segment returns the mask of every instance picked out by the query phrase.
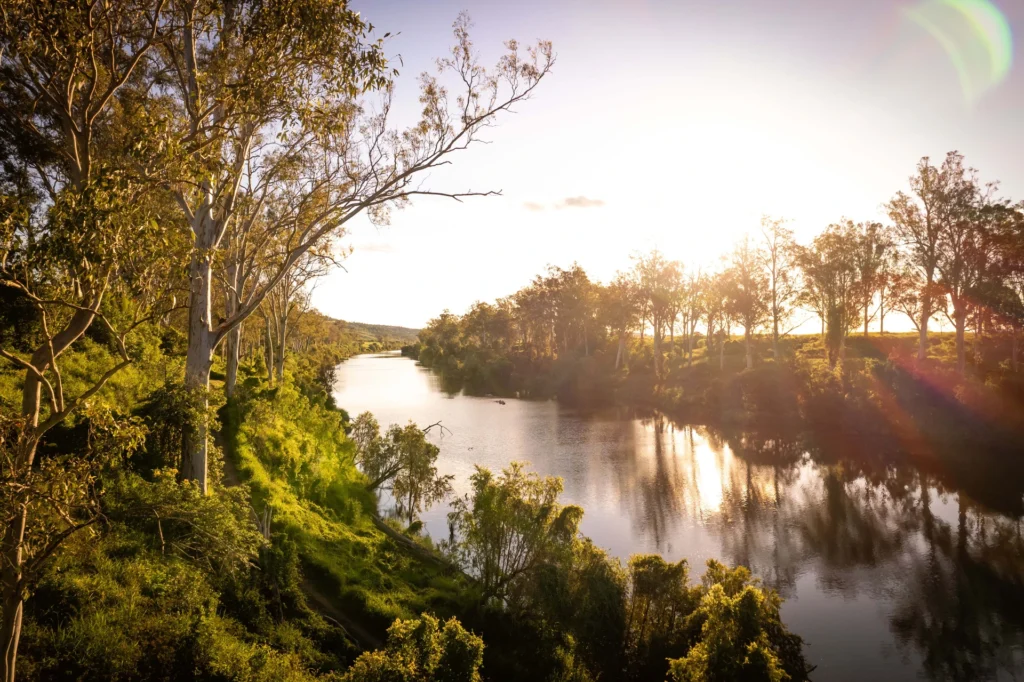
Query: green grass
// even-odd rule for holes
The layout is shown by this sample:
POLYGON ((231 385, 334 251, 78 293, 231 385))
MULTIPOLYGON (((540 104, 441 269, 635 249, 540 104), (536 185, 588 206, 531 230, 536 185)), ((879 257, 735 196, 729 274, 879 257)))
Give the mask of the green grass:
POLYGON ((242 481, 251 487, 254 508, 259 512, 269 506, 273 510, 272 530, 285 533, 296 543, 308 579, 349 616, 381 638, 394 618, 411 618, 426 610, 448 615, 458 609, 460 593, 464 587, 461 578, 445 575, 441 568, 416 559, 374 526, 375 500, 365 488, 362 474, 356 469, 351 456, 351 443, 336 431, 310 430, 308 422, 336 420, 337 414, 315 406, 293 392, 281 391, 250 398, 250 405, 229 405, 224 418, 225 444, 242 481), (312 450, 319 450, 325 481, 301 482, 303 477, 287 475, 289 456, 282 451, 290 447, 306 451, 295 454, 308 464, 312 450), (261 403, 271 408, 273 415, 246 416, 261 403))

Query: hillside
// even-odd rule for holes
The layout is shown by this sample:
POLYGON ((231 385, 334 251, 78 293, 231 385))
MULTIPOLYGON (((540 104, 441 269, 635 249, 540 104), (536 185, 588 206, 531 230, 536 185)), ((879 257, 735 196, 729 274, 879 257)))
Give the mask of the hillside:
POLYGON ((385 341, 390 340, 399 342, 403 344, 416 342, 420 330, 398 326, 374 324, 337 320, 336 322, 342 331, 349 334, 359 341, 385 341))

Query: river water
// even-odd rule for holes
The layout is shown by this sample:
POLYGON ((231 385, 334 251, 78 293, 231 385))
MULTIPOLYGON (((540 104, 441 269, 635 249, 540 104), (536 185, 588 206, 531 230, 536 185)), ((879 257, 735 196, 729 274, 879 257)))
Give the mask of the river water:
MULTIPOLYGON (((788 626, 807 640, 806 657, 817 667, 811 678, 825 682, 876 680, 1024 680, 1024 550, 1018 485, 1001 481, 1001 499, 983 502, 966 495, 942 466, 924 468, 904 461, 898 465, 829 456, 828 448, 806 448, 797 439, 769 438, 677 425, 661 417, 643 417, 620 410, 581 413, 553 402, 475 397, 446 391, 438 377, 409 359, 389 354, 357 356, 338 366, 335 398, 353 416, 370 410, 382 425, 412 421, 422 426, 440 421, 447 430, 432 429, 432 440, 440 446, 439 473, 455 475, 456 494, 465 494, 475 464, 498 470, 513 460, 527 461, 539 474, 560 476, 564 482, 563 501, 584 507, 583 532, 616 557, 651 551, 672 560, 687 558, 694 580, 709 557, 746 566, 784 597, 783 617, 788 626)), ((422 515, 427 532, 437 539, 447 537, 446 505, 438 505, 422 515)))

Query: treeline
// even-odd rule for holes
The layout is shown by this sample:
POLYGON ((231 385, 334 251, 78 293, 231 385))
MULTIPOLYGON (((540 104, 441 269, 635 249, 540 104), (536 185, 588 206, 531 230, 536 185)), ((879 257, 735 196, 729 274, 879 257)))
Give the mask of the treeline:
POLYGON ((689 363, 697 340, 703 338, 708 355, 721 356, 733 333, 742 333, 746 368, 752 368, 757 335, 768 337, 773 357, 780 359, 779 342, 812 317, 818 318, 829 364, 832 368, 844 357, 849 336, 859 328, 866 337, 873 322, 883 334, 886 320, 895 314, 919 331, 917 359, 927 359, 929 329, 940 316, 950 320, 955 330, 956 370, 964 374, 971 359, 965 335, 969 326, 977 335, 1005 334, 1013 339, 1007 359, 1014 372, 1019 367, 1018 339, 1024 316, 1024 205, 997 198, 997 184, 982 182, 975 171, 964 166, 962 156, 952 151, 938 167, 924 157, 905 191, 899 191, 886 205, 890 223, 837 221, 804 245, 797 242, 783 220, 763 218, 759 234, 744 236, 715 268, 687 267, 657 251, 633 257, 633 266, 606 285, 593 282, 577 264, 565 269, 554 267, 517 292, 492 304, 478 303, 460 317, 446 311, 428 324, 414 353, 427 365, 451 366, 471 349, 500 354, 519 353, 535 359, 589 354, 614 343, 614 369, 629 366, 631 349, 649 335, 653 352, 653 372, 661 378, 665 346, 681 338, 689 363))
POLYGON ((455 390, 463 383, 475 391, 557 396, 579 402, 635 401, 703 421, 737 419, 763 412, 800 421, 847 418, 857 429, 893 430, 892 418, 879 402, 886 391, 906 404, 906 419, 936 419, 936 406, 963 411, 965 419, 986 418, 1013 422, 1024 397, 1019 385, 1019 338, 1024 316, 1024 205, 998 198, 996 184, 982 182, 954 151, 938 166, 923 158, 908 185, 886 204, 890 223, 838 221, 806 243, 799 243, 783 220, 763 218, 759 234, 744 236, 714 268, 686 267, 657 251, 634 255, 632 266, 606 285, 592 281, 580 266, 554 267, 514 294, 492 303, 477 303, 461 317, 446 311, 431 321, 405 353, 442 372, 455 390), (951 338, 933 333, 936 319, 948 318, 955 331, 951 338), (914 337, 885 331, 895 318, 916 330, 914 337), (814 327, 820 323, 820 335, 797 334, 798 328, 814 327))

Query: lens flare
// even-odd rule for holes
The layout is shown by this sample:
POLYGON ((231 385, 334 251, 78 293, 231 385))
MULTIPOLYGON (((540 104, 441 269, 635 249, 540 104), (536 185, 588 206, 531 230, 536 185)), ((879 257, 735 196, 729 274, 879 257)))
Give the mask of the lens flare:
POLYGON ((989 0, 928 0, 905 10, 906 16, 923 29, 936 40, 947 54, 956 71, 966 99, 971 103, 1003 81, 1009 73, 1013 59, 1012 33, 1008 20, 998 7, 989 0))

